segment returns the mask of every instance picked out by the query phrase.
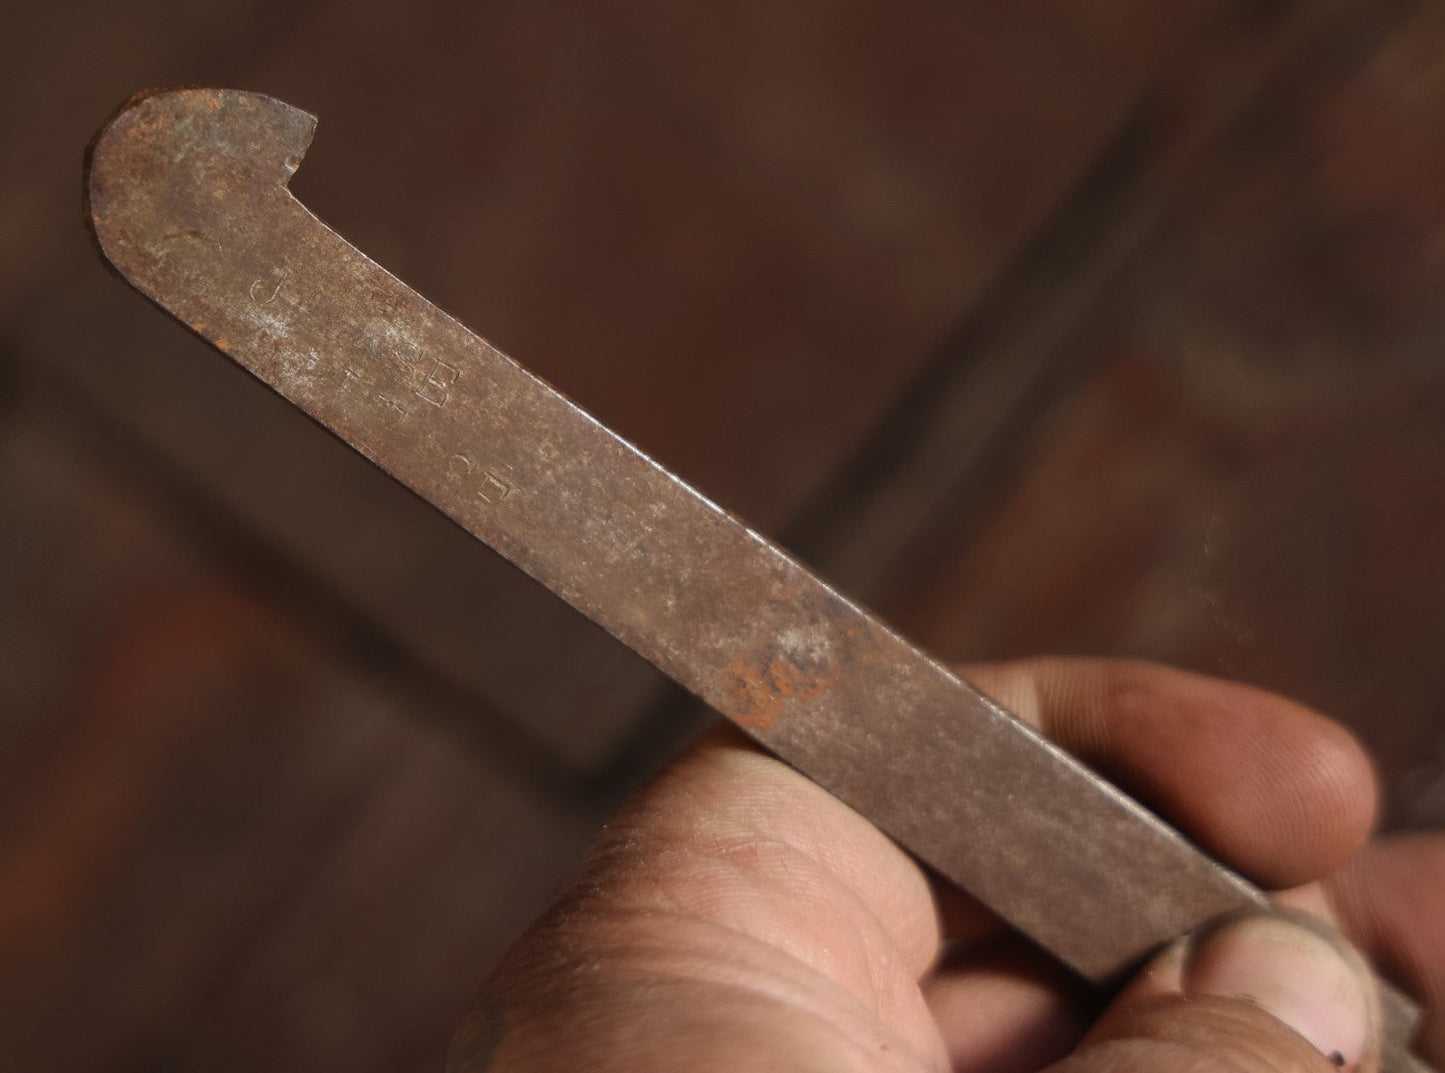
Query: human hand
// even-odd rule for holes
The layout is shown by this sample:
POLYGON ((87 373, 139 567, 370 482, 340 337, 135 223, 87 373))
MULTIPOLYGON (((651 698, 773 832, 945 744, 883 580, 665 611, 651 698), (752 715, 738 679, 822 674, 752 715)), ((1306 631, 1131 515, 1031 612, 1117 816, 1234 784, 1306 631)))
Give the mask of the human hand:
MULTIPOLYGON (((1101 1013, 1090 991, 964 894, 938 889, 915 862, 857 814, 732 731, 719 730, 691 750, 606 828, 557 903, 510 952, 489 982, 454 1046, 449 1073, 686 1070, 966 1071, 1075 1073, 1226 1069, 1238 1073, 1374 1068, 1379 1042, 1371 986, 1358 956, 1328 932, 1284 916, 1245 918, 1166 949, 1101 1013)), ((1347 731, 1292 703, 1250 688, 1154 666, 1114 661, 1042 660, 969 669, 970 680, 1173 821, 1203 847, 1295 905, 1336 922, 1419 996, 1436 1000, 1445 982, 1445 840, 1423 836, 1362 847, 1373 823, 1376 797, 1371 766, 1347 731)), ((1445 1028, 1438 1017, 1426 1024, 1420 1049, 1438 1060, 1445 1051, 1445 1028)))

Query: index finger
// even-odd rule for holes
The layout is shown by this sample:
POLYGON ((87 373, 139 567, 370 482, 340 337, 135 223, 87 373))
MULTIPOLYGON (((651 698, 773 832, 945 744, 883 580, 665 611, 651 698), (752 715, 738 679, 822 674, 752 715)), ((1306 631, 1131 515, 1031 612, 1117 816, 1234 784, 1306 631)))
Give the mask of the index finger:
POLYGON ((964 675, 1069 751, 1154 809, 1208 851, 1268 889, 1280 889, 1323 877, 1343 864, 1367 838, 1376 818, 1378 792, 1368 756, 1347 729, 1301 705, 1261 689, 1158 665, 1124 660, 1043 658, 965 668, 964 675))

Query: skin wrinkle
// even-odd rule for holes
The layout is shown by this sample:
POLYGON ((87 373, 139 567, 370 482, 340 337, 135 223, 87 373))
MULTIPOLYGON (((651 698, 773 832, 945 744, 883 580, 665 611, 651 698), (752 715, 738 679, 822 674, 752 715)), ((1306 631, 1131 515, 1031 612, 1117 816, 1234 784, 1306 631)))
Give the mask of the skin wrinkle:
POLYGON ((707 1020, 684 1014, 673 1023, 659 1023, 655 1015, 632 1023, 624 1035, 598 1035, 587 1049, 558 1048, 555 1034, 536 1032, 514 1035, 498 1053, 495 1071, 524 1070, 528 1073, 573 1073, 581 1068, 593 1073, 615 1073, 653 1067, 658 1052, 689 1055, 684 1064, 667 1068, 699 1073, 706 1071, 771 1070, 805 1073, 941 1073, 941 1067, 922 1064, 904 1048, 885 1039, 841 1039, 830 1021, 817 1021, 805 1012, 789 1011, 790 1029, 787 1037, 768 1036, 760 1039, 758 1030, 777 1013, 768 999, 750 995, 752 1006, 711 989, 704 997, 680 988, 665 996, 668 1005, 685 1009, 705 1001, 711 1015, 707 1020), (607 1065, 598 1065, 597 1053, 607 1054, 607 1065))
POLYGON ((1337 1068, 1298 1034, 1281 1028, 1280 1023, 1267 1013, 1246 1003, 1208 996, 1187 996, 1175 994, 1151 996, 1115 1004, 1089 1032, 1076 1057, 1059 1064, 1053 1073, 1095 1073, 1096 1066, 1076 1063, 1102 1044, 1148 1044, 1151 1049, 1161 1044, 1180 1045, 1195 1064, 1180 1067, 1248 1073, 1265 1069, 1288 1073, 1339 1073, 1337 1068), (1187 1007, 1188 1016, 1179 1015, 1187 1007))
POLYGON ((925 995, 940 1024, 951 1025, 946 1042, 956 1067, 993 1073, 1025 1073, 1067 1056, 1099 1009, 1098 996, 1085 984, 1018 935, 1002 932, 954 964, 946 964, 924 984, 925 995), (1002 1032, 988 1030, 988 1026, 1001 1022, 1008 1027, 1002 1032))
MULTIPOLYGON (((793 835, 798 818, 812 815, 818 819, 807 828, 846 828, 847 840, 811 837, 801 849, 850 886, 879 887, 877 872, 885 857, 890 865, 890 882, 881 885, 889 893, 907 886, 907 897, 918 900, 913 908, 922 907, 930 897, 925 883, 908 883, 918 874, 913 861, 877 829, 805 777, 787 768, 787 784, 772 783, 769 792, 752 795, 754 806, 748 817, 750 828, 777 834, 780 828, 793 835), (858 867, 861 856, 870 858, 867 869, 858 867)), ((718 732, 717 739, 728 746, 724 755, 731 761, 749 768, 776 764, 735 732, 725 727, 718 732)), ((936 942, 936 935, 930 932, 926 937, 929 947, 936 942)))
MULTIPOLYGON (((609 910, 580 922, 569 934, 550 937, 560 945, 584 946, 594 952, 594 964, 564 999, 546 982, 556 977, 551 971, 531 972, 533 987, 524 978, 513 992, 525 998, 515 1005, 534 1026, 531 1033, 557 1041, 545 1028, 551 1019, 573 1025, 580 1009, 593 1019, 609 1008, 630 1009, 621 996, 628 995, 639 1001, 631 1008, 645 1012, 671 991, 698 989, 710 1008, 732 996, 760 1001, 786 1018, 791 1030, 799 1028, 799 1017, 828 1026, 830 1033, 870 1056, 880 1033, 861 1029, 881 1029, 887 1023, 872 1013, 860 1017, 862 1002, 842 984, 760 938, 702 918, 686 918, 635 910, 609 910)), ((883 1035, 895 1057, 916 1056, 912 1068, 945 1068, 936 1061, 930 1063, 907 1041, 890 1032, 883 1035)))
POLYGON ((1117 1040, 1101 1044, 1057 1069, 1055 1073, 1134 1073, 1145 1068, 1176 1073, 1256 1073, 1257 1067, 1245 1067, 1229 1059, 1211 1055, 1203 1055, 1193 1048, 1175 1043, 1162 1043, 1150 1040, 1117 1040))
MULTIPOLYGON (((839 932, 844 938, 856 940, 863 948, 858 952, 859 966, 869 983, 870 1003, 881 1015, 889 989, 881 983, 878 967, 883 966, 893 978, 912 975, 910 959, 900 952, 886 926, 864 899, 815 857, 775 839, 764 842, 753 840, 730 846, 712 846, 709 851, 719 859, 736 865, 740 875, 752 876, 748 862, 757 863, 767 849, 776 854, 776 866, 786 873, 790 856, 818 871, 810 882, 800 875, 789 876, 789 888, 799 888, 795 892, 809 907, 808 912, 815 912, 818 903, 806 901, 808 892, 842 894, 854 912, 840 914, 868 920, 872 926, 859 933, 852 929, 839 932)), ((784 947, 797 947, 789 935, 780 935, 773 939, 784 947)), ((801 959, 809 959, 806 951, 794 949, 792 953, 801 959)))
POLYGON ((739 934, 763 938, 813 968, 852 981, 866 981, 869 986, 854 991, 880 1013, 885 999, 872 966, 880 961, 890 965, 905 962, 868 905, 813 858, 773 839, 765 842, 737 837, 729 847, 718 845, 703 848, 673 847, 658 856, 659 870, 651 877, 671 913, 726 926, 739 934), (797 941, 797 921, 777 914, 769 902, 781 890, 808 913, 814 933, 806 943, 797 941), (870 921, 876 928, 849 929, 833 924, 832 917, 870 921), (828 933, 837 937, 838 942, 815 942, 826 920, 828 933), (789 870, 790 857, 801 867, 789 870), (835 898, 847 903, 834 908, 835 898), (721 874, 714 865, 726 866, 721 874))
MULTIPOLYGON (((687 794, 693 806, 710 817, 708 841, 740 842, 751 839, 787 844, 798 861, 807 861, 835 880, 837 888, 855 894, 871 919, 875 920, 915 977, 932 965, 940 939, 938 912, 931 887, 913 861, 875 828, 810 781, 757 752, 736 733, 725 728, 709 737, 707 745, 724 747, 705 759, 718 783, 698 778, 687 794), (759 764, 768 765, 767 790, 741 796, 730 791, 734 775, 746 775, 759 764), (799 826, 798 817, 814 817, 799 826)), ((650 798, 649 813, 660 836, 685 841, 695 840, 694 826, 686 822, 680 831, 668 784, 650 798)))
MULTIPOLYGON (((750 940, 764 940, 815 970, 841 982, 881 1020, 927 1025, 927 1010, 914 982, 926 967, 915 953, 900 952, 893 932, 858 891, 857 884, 839 876, 834 866, 802 848, 820 845, 821 834, 810 840, 786 842, 731 822, 737 798, 729 794, 722 813, 713 814, 711 796, 694 786, 687 794, 691 805, 708 816, 709 839, 698 845, 688 840, 699 825, 690 819, 677 823, 664 786, 660 802, 616 825, 626 849, 616 853, 605 838, 599 849, 599 867, 588 871, 614 908, 629 908, 682 922, 694 921, 723 926, 750 940)), ((829 797, 825 800, 851 825, 862 823, 829 797)), ((778 809, 752 811, 745 806, 741 812, 753 819, 779 815, 778 809)), ((811 783, 800 782, 797 789, 809 796, 822 795, 811 783)), ((919 884, 918 898, 927 899, 927 888, 919 884)), ((931 959, 937 932, 925 953, 931 959)), ((915 1044, 928 1037, 920 1029, 915 1044)), ((899 852, 887 842, 888 853, 899 852)))

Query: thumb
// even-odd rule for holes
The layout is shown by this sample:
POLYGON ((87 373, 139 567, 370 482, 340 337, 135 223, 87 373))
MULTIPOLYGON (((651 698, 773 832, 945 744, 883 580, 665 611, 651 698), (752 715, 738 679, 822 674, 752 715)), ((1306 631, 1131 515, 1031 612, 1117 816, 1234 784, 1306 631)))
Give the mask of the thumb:
POLYGON ((1229 917, 1160 954, 1114 1002, 1071 1057, 1051 1067, 1051 1073, 1150 1073, 1162 1069, 1204 1073, 1217 1070, 1233 1073, 1332 1073, 1341 1068, 1358 1073, 1375 1073, 1379 1063, 1380 1039, 1378 1001, 1372 976, 1362 957, 1324 923, 1291 910, 1277 910, 1229 917))

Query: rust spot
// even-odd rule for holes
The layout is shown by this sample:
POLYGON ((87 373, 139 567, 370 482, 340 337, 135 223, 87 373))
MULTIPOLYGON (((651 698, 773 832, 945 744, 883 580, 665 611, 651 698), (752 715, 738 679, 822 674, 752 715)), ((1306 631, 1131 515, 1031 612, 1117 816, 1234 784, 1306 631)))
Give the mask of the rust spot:
POLYGON ((748 653, 741 653, 733 659, 728 668, 730 681, 726 692, 728 700, 728 715, 746 729, 761 733, 772 728, 791 702, 812 700, 827 691, 829 684, 826 678, 806 673, 786 659, 773 658, 763 667, 748 653))

